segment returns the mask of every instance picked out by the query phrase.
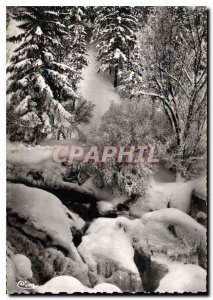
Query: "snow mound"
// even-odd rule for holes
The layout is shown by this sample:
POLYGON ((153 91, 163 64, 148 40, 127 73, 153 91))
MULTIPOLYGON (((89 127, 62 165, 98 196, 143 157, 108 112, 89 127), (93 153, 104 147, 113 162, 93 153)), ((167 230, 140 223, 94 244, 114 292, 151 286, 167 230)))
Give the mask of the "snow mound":
POLYGON ((41 286, 36 287, 35 292, 43 294, 46 293, 51 293, 55 294, 62 293, 66 293, 70 294, 78 292, 81 293, 89 292, 91 290, 90 289, 84 286, 80 281, 73 277, 69 276, 60 276, 53 278, 43 285, 41 286))
POLYGON ((122 291, 116 286, 112 284, 106 283, 101 283, 97 285, 92 289, 93 294, 94 293, 114 293, 114 292, 118 293, 122 293, 122 291))
POLYGON ((51 194, 45 191, 35 188, 31 188, 26 186, 22 184, 11 184, 9 183, 7 187, 7 196, 8 194, 7 206, 12 212, 18 214, 22 218, 24 218, 27 222, 23 226, 23 230, 29 232, 33 235, 39 234, 41 238, 43 232, 44 239, 48 235, 52 240, 52 245, 58 245, 68 250, 71 257, 75 260, 81 260, 78 253, 72 242, 72 235, 70 229, 73 223, 67 215, 67 211, 58 198, 51 194), (36 231, 32 229, 36 229, 36 231))

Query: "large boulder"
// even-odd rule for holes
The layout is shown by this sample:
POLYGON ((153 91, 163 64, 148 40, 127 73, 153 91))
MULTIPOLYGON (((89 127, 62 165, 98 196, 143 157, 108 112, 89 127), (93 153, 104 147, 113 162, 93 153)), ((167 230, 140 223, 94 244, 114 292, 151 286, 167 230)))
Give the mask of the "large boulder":
POLYGON ((85 223, 80 217, 70 211, 62 204, 58 198, 51 194, 40 189, 27 187, 21 184, 8 184, 7 191, 7 219, 8 223, 7 230, 7 238, 15 254, 24 254, 31 260, 34 277, 33 279, 35 283, 41 284, 55 276, 60 275, 72 275, 79 279, 86 285, 90 285, 88 275, 88 268, 83 262, 73 242, 73 235, 77 232, 82 231, 85 223))

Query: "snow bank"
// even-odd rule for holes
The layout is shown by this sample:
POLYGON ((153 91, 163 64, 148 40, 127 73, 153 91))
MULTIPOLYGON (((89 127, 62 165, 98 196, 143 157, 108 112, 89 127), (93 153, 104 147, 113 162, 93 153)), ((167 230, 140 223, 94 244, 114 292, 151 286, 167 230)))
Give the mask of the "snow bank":
POLYGON ((31 188, 21 184, 8 184, 7 193, 8 197, 7 202, 7 207, 14 213, 18 214, 22 218, 24 218, 27 222, 24 224, 22 229, 33 235, 39 234, 40 238, 41 238, 43 232, 43 236, 49 236, 52 240, 52 245, 59 245, 64 248, 67 249, 71 256, 75 260, 81 260, 72 242, 72 235, 70 229, 71 226, 73 226, 73 221, 67 216, 67 211, 58 198, 51 194, 45 191, 35 188, 31 188), (36 230, 32 231, 34 227, 36 230))

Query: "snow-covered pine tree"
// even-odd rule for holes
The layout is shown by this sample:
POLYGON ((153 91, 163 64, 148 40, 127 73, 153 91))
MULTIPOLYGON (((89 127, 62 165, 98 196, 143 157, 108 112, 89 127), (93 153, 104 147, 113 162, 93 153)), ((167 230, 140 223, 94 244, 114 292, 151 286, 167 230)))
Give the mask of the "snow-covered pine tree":
POLYGON ((130 99, 138 97, 137 96, 137 92, 138 86, 142 84, 143 79, 144 67, 144 59, 142 55, 141 54, 142 48, 141 50, 140 37, 140 32, 136 33, 136 40, 134 48, 130 53, 129 55, 129 59, 128 70, 127 68, 123 70, 122 75, 119 86, 118 87, 118 91, 121 97, 130 99))
POLYGON ((70 104, 78 98, 72 83, 72 78, 75 74, 74 69, 60 62, 58 58, 58 53, 63 50, 62 38, 67 34, 66 28, 59 20, 59 11, 54 7, 35 7, 30 6, 17 8, 12 17, 20 23, 19 28, 23 31, 17 36, 11 37, 9 41, 19 42, 18 46, 15 50, 7 70, 9 75, 7 92, 10 98, 8 113, 10 115, 8 127, 8 132, 10 140, 17 140, 27 142, 36 142, 49 134, 55 129, 61 126, 64 120, 72 123, 73 115, 64 108, 64 104, 70 104))
POLYGON ((93 34, 92 40, 96 45, 98 52, 98 58, 101 62, 100 70, 105 71, 109 70, 110 72, 114 69, 114 86, 117 87, 118 83, 118 77, 122 77, 122 71, 124 68, 129 69, 129 62, 130 54, 134 47, 136 39, 135 33, 136 33, 138 23, 136 18, 133 14, 133 8, 129 7, 120 7, 99 7, 95 8, 96 13, 95 22, 95 28, 93 34))
POLYGON ((69 58, 70 59, 70 63, 75 66, 75 69, 77 72, 78 81, 81 77, 82 69, 86 67, 88 65, 88 61, 86 57, 87 53, 86 42, 86 29, 85 22, 86 16, 85 12, 86 8, 77 6, 75 6, 70 8, 70 24, 69 28, 71 39, 71 54, 69 58))

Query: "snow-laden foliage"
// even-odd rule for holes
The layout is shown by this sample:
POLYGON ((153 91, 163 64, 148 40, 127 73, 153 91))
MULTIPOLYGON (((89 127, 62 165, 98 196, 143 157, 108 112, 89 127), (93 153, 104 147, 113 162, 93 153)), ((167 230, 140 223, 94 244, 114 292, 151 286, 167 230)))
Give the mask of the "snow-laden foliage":
POLYGON ((112 7, 95 7, 95 23, 94 21, 95 28, 93 34, 92 41, 96 43, 96 47, 98 51, 98 58, 101 62, 100 71, 114 71, 114 86, 116 87, 118 84, 118 78, 122 76, 123 69, 126 68, 128 69, 130 60, 130 53, 134 47, 136 38, 135 33, 137 26, 137 18, 133 14, 133 9, 130 7, 125 7, 116 6, 112 7))
MULTIPOLYGON (((14 42, 19 42, 11 57, 7 70, 9 76, 8 80, 7 93, 10 94, 10 101, 8 105, 8 121, 10 118, 10 123, 8 123, 8 132, 11 140, 17 140, 27 142, 37 142, 46 137, 65 122, 68 124, 78 123, 82 122, 87 123, 90 119, 93 106, 90 102, 88 102, 77 94, 77 84, 80 79, 79 75, 83 66, 79 66, 77 62, 71 60, 68 64, 65 59, 65 42, 70 36, 74 37, 71 32, 71 28, 65 26, 61 20, 61 13, 59 8, 55 7, 21 7, 16 10, 13 15, 14 20, 19 22, 18 27, 23 31, 16 36, 9 37, 9 41, 14 42)), ((81 56, 86 52, 80 47, 73 47, 72 52, 82 61, 81 56)), ((80 43, 82 36, 75 36, 75 44, 80 43)), ((85 40, 83 44, 85 48, 85 40)))
MULTIPOLYGON (((67 173, 68 174, 64 176, 71 182, 76 180, 82 184, 91 176, 93 184, 100 189, 107 190, 112 194, 112 198, 123 195, 127 195, 130 199, 134 199, 135 196, 139 196, 144 195, 149 183, 151 172, 150 168, 143 165, 136 165, 128 164, 124 162, 119 163, 115 159, 104 163, 93 163, 93 162, 85 164, 83 163, 71 164, 67 173)), ((100 198, 105 196, 100 194, 99 198, 100 198)))
POLYGON ((86 45, 87 45, 86 38, 87 37, 86 26, 85 21, 87 17, 86 15, 87 11, 87 7, 81 7, 78 6, 74 7, 68 8, 69 14, 68 29, 69 27, 70 37, 68 43, 68 49, 71 49, 68 60, 70 64, 75 66, 77 80, 81 79, 81 75, 82 69, 86 67, 89 63, 87 57, 86 58, 87 52, 87 50, 86 45))
POLYGON ((207 124, 206 121, 207 113, 206 108, 207 88, 207 12, 205 8, 175 7, 165 7, 163 8, 155 8, 149 16, 146 24, 141 29, 140 38, 141 56, 143 60, 143 68, 142 83, 137 86, 133 89, 133 96, 153 100, 158 108, 161 103, 161 108, 164 112, 169 122, 173 132, 166 144, 162 154, 166 163, 184 176, 188 173, 195 173, 200 171, 204 164, 205 156, 206 140, 205 136, 207 124))

